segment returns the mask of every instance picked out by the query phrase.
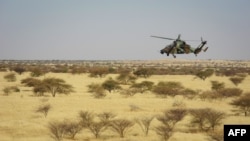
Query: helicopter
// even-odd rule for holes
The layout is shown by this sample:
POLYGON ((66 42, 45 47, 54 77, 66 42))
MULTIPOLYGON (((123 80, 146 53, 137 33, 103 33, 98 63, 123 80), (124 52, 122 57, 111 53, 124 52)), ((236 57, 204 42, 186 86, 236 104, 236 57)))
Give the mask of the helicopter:
MULTIPOLYGON (((207 47, 203 49, 204 46, 206 45, 207 41, 203 41, 202 36, 201 39, 201 43, 196 48, 192 47, 183 40, 180 39, 180 35, 181 37, 180 33, 177 38, 177 39, 163 37, 157 36, 152 36, 150 37, 165 39, 170 40, 174 40, 173 43, 172 43, 168 45, 164 48, 161 50, 160 51, 161 55, 162 54, 166 53, 168 57, 170 53, 171 54, 172 54, 175 59, 176 57, 175 53, 176 54, 185 54, 194 53, 196 57, 201 51, 202 51, 206 52, 208 48, 209 47, 207 47)), ((186 40, 187 41, 198 41, 196 40, 186 40)))

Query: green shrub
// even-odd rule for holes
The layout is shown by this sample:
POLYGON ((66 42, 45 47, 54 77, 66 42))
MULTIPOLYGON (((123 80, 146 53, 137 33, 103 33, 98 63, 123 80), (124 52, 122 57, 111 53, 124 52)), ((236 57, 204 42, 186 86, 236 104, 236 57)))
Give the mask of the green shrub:
POLYGON ((161 122, 161 125, 158 125, 155 129, 156 133, 161 136, 164 141, 166 141, 172 136, 174 127, 175 127, 176 123, 180 121, 186 116, 187 112, 185 109, 169 109, 171 110, 166 110, 163 114, 163 115, 157 117, 157 120, 161 122))
POLYGON ((148 135, 151 123, 154 118, 153 116, 149 117, 145 117, 138 119, 140 118, 136 118, 135 121, 140 127, 144 133, 146 137, 148 135))
POLYGON ((100 84, 96 84, 92 83, 93 84, 88 85, 88 91, 92 93, 93 95, 93 97, 98 98, 102 98, 106 96, 105 90, 100 84))
POLYGON ((16 81, 16 77, 15 73, 8 73, 10 74, 6 74, 4 77, 4 79, 5 79, 9 82, 15 82, 16 81))
POLYGON ((107 67, 93 67, 89 69, 89 70, 90 75, 88 76, 93 77, 103 77, 109 73, 109 71, 107 67))
POLYGON ((224 82, 212 81, 211 80, 212 87, 211 85, 211 89, 217 91, 221 89, 225 88, 225 83, 224 82))
POLYGON ((66 83, 63 79, 57 78, 46 78, 42 80, 37 79, 33 78, 28 78, 24 79, 20 82, 26 86, 33 87, 33 91, 36 95, 41 96, 46 92, 51 93, 54 98, 56 94, 68 94, 72 92, 74 92, 73 89, 73 87, 71 85, 67 84, 66 83))
POLYGON ((166 97, 167 96, 174 96, 180 94, 181 94, 181 92, 184 88, 180 82, 160 82, 153 88, 153 92, 160 96, 166 97))
POLYGON ((104 112, 100 114, 97 115, 87 111, 80 111, 79 115, 81 119, 80 123, 84 129, 85 128, 87 129, 96 137, 94 138, 98 138, 102 132, 104 132, 110 125, 111 127, 111 121, 116 115, 110 112, 104 112), (96 117, 100 118, 97 121, 96 117))
POLYGON ((110 126, 113 131, 117 133, 118 133, 121 138, 125 137, 125 135, 128 130, 129 129, 135 124, 131 121, 126 119, 115 119, 117 120, 113 120, 111 123, 111 126, 110 126))
POLYGON ((17 73, 21 75, 22 73, 26 71, 27 70, 23 67, 18 66, 12 69, 17 73))
POLYGON ((152 69, 148 68, 139 68, 134 72, 134 76, 135 74, 138 78, 139 77, 147 78, 151 76, 153 72, 152 73, 152 69))
POLYGON ((207 70, 202 70, 196 73, 195 76, 203 80, 204 80, 209 77, 213 75, 214 71, 213 69, 205 69, 207 70))
POLYGON ((198 92, 194 90, 187 88, 183 89, 180 93, 182 95, 186 98, 191 99, 195 98, 195 96, 196 96, 198 92))
POLYGON ((77 121, 73 121, 67 120, 65 123, 64 127, 65 131, 65 135, 69 137, 69 138, 74 140, 76 134, 80 132, 83 128, 79 122, 77 121))
POLYGON ((118 82, 125 85, 129 84, 133 84, 137 78, 133 75, 131 74, 129 74, 131 73, 127 71, 125 72, 120 73, 118 77, 116 78, 118 82))
POLYGON ((242 93, 244 91, 238 88, 223 88, 225 89, 221 89, 216 92, 220 95, 220 96, 224 98, 233 97, 237 97, 241 95, 242 93))
POLYGON ((143 93, 147 91, 148 91, 152 90, 154 83, 150 81, 143 81, 139 83, 135 83, 130 86, 130 88, 133 88, 138 90, 138 92, 143 93))
POLYGON ((110 93, 115 90, 121 89, 121 88, 118 82, 114 80, 111 78, 102 83, 102 87, 107 90, 110 92, 108 93, 110 93))
POLYGON ((216 99, 221 98, 216 91, 206 91, 202 92, 200 95, 199 93, 199 98, 202 100, 212 100, 216 99))
POLYGON ((242 112, 243 112, 246 117, 250 111, 250 93, 247 93, 242 96, 232 101, 230 104, 237 108, 237 111, 242 112))
POLYGON ((48 128, 50 132, 50 136, 57 141, 61 141, 62 140, 64 135, 65 135, 66 127, 66 123, 64 122, 55 121, 53 122, 49 122, 48 128))
POLYGON ((37 67, 35 68, 34 68, 30 70, 31 72, 30 76, 33 77, 38 77, 44 75, 45 73, 43 70, 37 67))
POLYGON ((41 80, 29 77, 29 78, 22 79, 21 82, 23 84, 26 86, 30 87, 34 87, 38 85, 41 85, 42 81, 41 80))
POLYGON ((20 92, 20 89, 16 86, 10 86, 6 87, 3 89, 4 95, 8 96, 10 93, 15 92, 20 92))
POLYGON ((36 112, 44 114, 45 119, 46 118, 48 113, 51 108, 51 105, 50 104, 47 104, 39 106, 36 110, 36 112))
POLYGON ((200 129, 198 130, 205 131, 214 130, 216 126, 220 125, 222 120, 225 118, 225 113, 223 112, 217 111, 209 108, 205 108, 203 109, 196 109, 190 110, 191 117, 192 117, 191 121, 191 125, 195 127, 196 126, 200 129))
MULTIPOLYGON (((46 90, 46 92, 47 92, 51 93, 54 98, 56 94, 68 94, 75 91, 73 91, 73 86, 72 86, 68 84, 66 84, 66 83, 63 79, 57 78, 46 78, 42 80, 42 84, 46 90)), ((43 91, 45 90, 43 89, 39 89, 43 91)))
POLYGON ((235 77, 231 77, 229 78, 232 83, 236 86, 238 86, 241 82, 242 84, 242 82, 245 78, 246 77, 233 76, 235 77))

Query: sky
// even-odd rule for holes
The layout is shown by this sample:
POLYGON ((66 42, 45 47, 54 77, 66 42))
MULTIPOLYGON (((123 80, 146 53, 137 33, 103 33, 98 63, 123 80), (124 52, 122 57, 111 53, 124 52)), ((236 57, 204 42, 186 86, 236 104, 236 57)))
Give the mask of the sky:
MULTIPOLYGON (((196 58, 194 54, 177 55, 177 58, 184 59, 210 59, 243 60, 250 60, 250 7, 250 0, 138 0, 37 0, 0 0, 0 60, 6 60, 10 59, 17 60, 145 60, 172 59, 173 57, 160 54, 160 50, 173 41, 154 38, 150 37, 152 35, 175 38, 181 33, 181 39, 186 40, 200 40, 201 36, 209 43, 207 45, 209 48, 206 53, 201 52, 196 58)), ((201 42, 186 42, 194 47, 198 46, 201 42)))

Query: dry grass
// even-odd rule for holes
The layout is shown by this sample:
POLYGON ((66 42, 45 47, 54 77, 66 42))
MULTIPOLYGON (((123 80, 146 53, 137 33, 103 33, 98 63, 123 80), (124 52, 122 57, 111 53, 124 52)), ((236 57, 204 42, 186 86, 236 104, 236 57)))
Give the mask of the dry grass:
MULTIPOLYGON (((128 97, 126 98, 117 92, 108 93, 106 97, 101 99, 94 98, 88 91, 88 85, 92 83, 101 83, 110 77, 114 78, 118 75, 108 75, 103 78, 91 78, 86 74, 77 75, 58 73, 49 73, 44 76, 38 77, 41 79, 49 77, 54 77, 63 79, 74 87, 75 92, 69 95, 58 95, 54 98, 47 94, 46 103, 49 103, 53 107, 50 111, 48 116, 46 119, 40 114, 33 111, 45 101, 45 97, 34 97, 30 88, 21 85, 20 80, 29 77, 29 73, 25 73, 21 75, 16 75, 17 79, 15 82, 8 82, 2 77, 10 72, 0 72, 0 127, 0 138, 4 141, 53 141, 48 130, 48 122, 57 120, 61 121, 65 119, 77 120, 79 111, 86 110, 95 113, 111 112, 117 115, 116 119, 123 118, 131 120, 145 117, 158 115, 167 109, 173 108, 173 102, 180 101, 185 104, 185 108, 213 108, 224 112, 229 115, 232 115, 232 107, 228 103, 231 99, 210 101, 204 101, 197 99, 190 100, 179 96, 172 98, 160 98, 149 92, 142 94, 137 94, 132 97, 128 97), (14 92, 7 96, 3 96, 2 89, 8 86, 17 86, 21 89, 19 93, 14 92), (140 108, 140 110, 132 111, 130 105, 134 105, 140 108)), ((136 82, 141 82, 145 80, 151 81, 156 84, 160 81, 176 81, 181 83, 184 87, 196 90, 206 91, 211 89, 211 85, 210 81, 213 80, 225 83, 225 87, 235 87, 233 83, 226 77, 221 77, 213 76, 203 81, 199 79, 194 79, 194 76, 188 75, 184 76, 174 75, 166 75, 162 76, 152 76, 146 79, 142 78, 138 79, 136 82)), ((99 141, 103 140, 108 141, 134 141, 138 140, 151 141, 157 141, 161 138, 152 130, 150 130, 148 136, 145 137, 139 126, 135 124, 128 132, 123 139, 118 136, 111 131, 105 131, 99 139, 95 139, 91 133, 85 130, 76 135, 75 140, 84 140, 99 141)), ((173 137, 170 137, 169 141, 207 141, 208 137, 204 134, 199 132, 195 133, 191 132, 189 127, 190 117, 187 116, 175 126, 173 137)), ((250 124, 250 118, 242 116, 228 116, 222 123, 231 124, 250 124)), ((237 86, 245 92, 250 91, 250 76, 247 76, 243 82, 237 86)), ((151 125, 152 129, 161 123, 154 118, 151 125)), ((63 139, 67 141, 71 139, 63 139)))

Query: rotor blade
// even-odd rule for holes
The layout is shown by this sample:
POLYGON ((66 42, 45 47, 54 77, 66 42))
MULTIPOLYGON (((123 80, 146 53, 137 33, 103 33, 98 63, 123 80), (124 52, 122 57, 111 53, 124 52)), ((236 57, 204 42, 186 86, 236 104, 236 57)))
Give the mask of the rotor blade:
POLYGON ((157 36, 150 36, 152 37, 164 39, 171 40, 175 40, 175 39, 163 37, 157 36))
POLYGON ((182 41, 187 41, 196 42, 200 42, 200 40, 184 40, 182 41))

